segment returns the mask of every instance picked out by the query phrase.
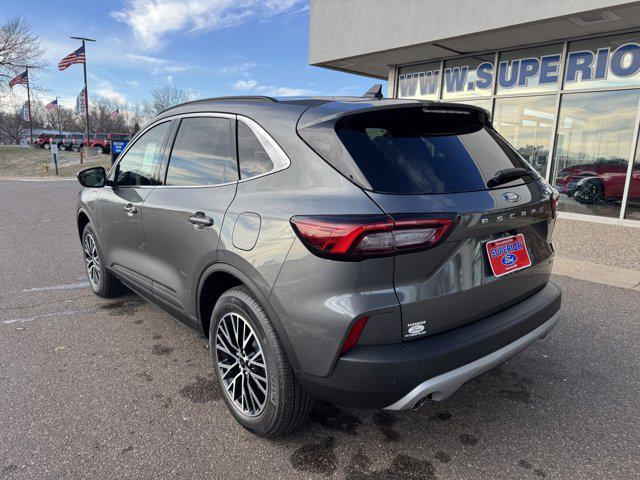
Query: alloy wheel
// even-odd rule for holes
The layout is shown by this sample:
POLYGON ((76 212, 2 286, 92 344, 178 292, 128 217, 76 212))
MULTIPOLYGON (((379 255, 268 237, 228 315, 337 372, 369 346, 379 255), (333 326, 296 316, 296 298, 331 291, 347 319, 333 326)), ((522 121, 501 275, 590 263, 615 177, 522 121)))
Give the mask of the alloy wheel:
POLYGON ((85 263, 88 276, 91 283, 94 288, 98 287, 100 280, 100 260, 95 241, 92 235, 88 233, 85 237, 83 244, 85 256, 85 263))
POLYGON ((236 313, 228 313, 223 316, 217 327, 215 338, 215 346, 218 372, 226 395, 240 412, 249 417, 255 417, 261 414, 265 407, 268 396, 268 386, 266 362, 262 348, 256 335, 249 323, 240 315, 236 313))

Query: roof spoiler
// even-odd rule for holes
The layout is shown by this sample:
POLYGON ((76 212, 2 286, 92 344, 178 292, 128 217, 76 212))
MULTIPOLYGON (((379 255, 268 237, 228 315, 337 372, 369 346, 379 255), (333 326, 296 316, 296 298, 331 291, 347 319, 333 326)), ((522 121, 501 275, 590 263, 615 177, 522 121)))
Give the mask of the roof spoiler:
POLYGON ((382 89, 382 84, 375 84, 361 97, 366 98, 381 99, 383 98, 382 89))

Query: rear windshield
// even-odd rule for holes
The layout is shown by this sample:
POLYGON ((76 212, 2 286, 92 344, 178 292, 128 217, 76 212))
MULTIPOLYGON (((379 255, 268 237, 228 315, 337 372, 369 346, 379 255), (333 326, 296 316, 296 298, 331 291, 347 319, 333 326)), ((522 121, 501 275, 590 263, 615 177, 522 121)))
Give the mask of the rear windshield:
MULTIPOLYGON (((329 146, 330 140, 326 136, 323 140, 314 135, 303 131, 319 127, 309 127, 300 132, 310 145, 338 170, 364 188, 383 193, 406 194, 436 194, 486 190, 488 181, 502 170, 515 167, 528 168, 526 162, 487 124, 486 117, 480 112, 473 110, 440 110, 417 108, 402 108, 351 115, 336 122, 333 133, 342 146, 329 146)), ((503 184, 499 188, 521 184, 534 179, 533 175, 503 184)))

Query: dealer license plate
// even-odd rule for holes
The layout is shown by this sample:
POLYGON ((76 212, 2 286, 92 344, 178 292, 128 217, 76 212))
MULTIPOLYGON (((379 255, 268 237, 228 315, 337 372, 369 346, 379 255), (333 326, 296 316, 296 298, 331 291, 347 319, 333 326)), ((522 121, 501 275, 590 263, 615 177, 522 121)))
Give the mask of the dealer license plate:
POLYGON ((529 267, 532 263, 527 250, 523 233, 514 236, 506 237, 486 243, 486 250, 493 274, 498 277, 516 271, 529 267))

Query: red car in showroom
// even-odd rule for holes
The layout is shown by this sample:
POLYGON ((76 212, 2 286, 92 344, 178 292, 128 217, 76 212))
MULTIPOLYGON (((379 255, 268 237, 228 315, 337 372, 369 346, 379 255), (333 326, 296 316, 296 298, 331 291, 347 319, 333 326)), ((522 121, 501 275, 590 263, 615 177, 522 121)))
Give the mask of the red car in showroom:
MULTIPOLYGON (((620 159, 613 160, 598 160, 592 163, 577 164, 568 166, 558 171, 555 180, 555 188, 561 193, 573 198, 578 202, 584 204, 591 204, 603 201, 620 201, 623 197, 625 183, 628 166, 628 161, 620 159)), ((632 173, 632 179, 629 192, 629 199, 640 199, 640 164, 635 164, 632 173)))

